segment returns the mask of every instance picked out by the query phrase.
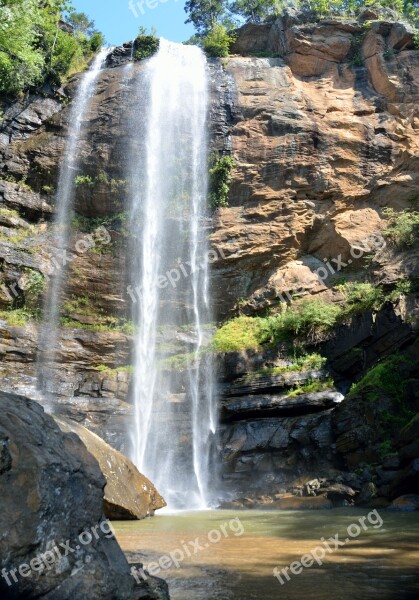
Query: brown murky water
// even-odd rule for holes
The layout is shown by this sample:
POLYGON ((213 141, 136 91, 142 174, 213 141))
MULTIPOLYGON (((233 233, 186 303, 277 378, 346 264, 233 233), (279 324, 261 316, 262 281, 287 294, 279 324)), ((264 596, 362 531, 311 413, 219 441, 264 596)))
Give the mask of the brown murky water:
POLYGON ((336 509, 327 511, 265 511, 212 511, 156 515, 153 519, 137 522, 114 522, 117 537, 130 562, 142 562, 156 575, 168 581, 172 600, 331 600, 403 600, 419 598, 419 513, 394 513, 382 510, 372 514, 369 509, 336 509), (280 571, 295 561, 300 561, 302 555, 312 552, 316 547, 319 561, 308 567, 294 566, 295 575, 288 570, 289 581, 280 571), (337 538, 341 544, 335 551, 336 541, 328 542, 332 552, 327 551, 321 539, 337 538), (273 575, 274 567, 278 567, 284 583, 280 583, 273 575), (358 520, 364 516, 364 526, 358 520), (173 559, 178 562, 178 569, 174 566, 173 559))

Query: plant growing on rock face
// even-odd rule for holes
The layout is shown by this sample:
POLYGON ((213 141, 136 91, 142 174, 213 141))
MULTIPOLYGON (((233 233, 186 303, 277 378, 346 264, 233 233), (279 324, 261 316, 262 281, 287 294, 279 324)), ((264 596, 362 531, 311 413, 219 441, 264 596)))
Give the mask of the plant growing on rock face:
POLYGON ((45 286, 45 278, 41 272, 28 268, 24 270, 28 276, 28 280, 25 287, 25 303, 29 306, 38 306, 40 302, 41 296, 43 295, 45 286))
POLYGON ((214 209, 221 207, 227 207, 230 188, 232 181, 232 170, 234 167, 234 161, 232 157, 227 155, 220 157, 214 155, 210 157, 210 168, 209 172, 210 176, 209 185, 209 204, 214 209))
POLYGON ((155 31, 151 30, 149 33, 144 27, 140 27, 139 34, 136 38, 134 42, 134 46, 133 57, 135 61, 143 60, 148 58, 154 55, 158 51, 160 43, 159 39, 155 35, 155 31))
POLYGON ((76 186, 80 186, 85 185, 90 186, 94 185, 94 181, 92 177, 89 175, 79 175, 75 177, 74 182, 76 186))
POLYGON ((385 297, 381 288, 368 282, 349 282, 335 287, 344 295, 346 301, 346 305, 343 312, 347 315, 361 313, 368 310, 379 310, 385 301, 385 297))
POLYGON ((391 208, 388 208, 383 211, 388 221, 388 226, 383 232, 393 245, 401 249, 410 247, 416 242, 419 236, 419 212, 407 210, 399 211, 395 211, 391 208))

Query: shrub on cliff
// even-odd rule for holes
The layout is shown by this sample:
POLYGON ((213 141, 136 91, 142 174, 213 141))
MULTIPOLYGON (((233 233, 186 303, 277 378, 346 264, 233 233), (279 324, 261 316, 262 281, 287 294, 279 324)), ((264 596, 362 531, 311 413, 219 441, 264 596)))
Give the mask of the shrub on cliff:
POLYGON ((208 33, 202 40, 202 46, 207 55, 211 57, 228 57, 230 47, 234 40, 234 38, 223 25, 215 23, 208 33))
POLYGON ((221 352, 226 352, 239 351, 245 349, 255 349, 259 348, 261 339, 262 323, 262 319, 245 316, 240 316, 229 321, 216 331, 213 340, 213 344, 214 350, 221 352))
POLYGON ((413 245, 419 237, 419 212, 406 210, 400 211, 395 211, 391 208, 386 208, 384 213, 388 221, 388 226, 383 232, 393 245, 400 248, 407 248, 413 245))
POLYGON ((265 343, 275 343, 289 340, 295 337, 302 338, 306 338, 310 341, 319 341, 324 338, 327 333, 337 322, 342 313, 341 307, 335 304, 327 303, 319 299, 307 299, 294 302, 291 306, 286 306, 284 310, 278 315, 269 317, 263 320, 262 331, 262 341, 265 343))
POLYGON ((134 42, 134 47, 133 58, 137 61, 146 59, 154 55, 158 51, 160 42, 159 39, 155 35, 155 31, 148 32, 144 27, 140 27, 139 33, 134 42))
POLYGON ((210 176, 209 187, 209 204, 214 209, 221 207, 227 207, 228 205, 229 192, 232 181, 232 170, 234 167, 234 161, 232 157, 228 155, 220 157, 213 155, 210 158, 210 168, 209 172, 210 176))

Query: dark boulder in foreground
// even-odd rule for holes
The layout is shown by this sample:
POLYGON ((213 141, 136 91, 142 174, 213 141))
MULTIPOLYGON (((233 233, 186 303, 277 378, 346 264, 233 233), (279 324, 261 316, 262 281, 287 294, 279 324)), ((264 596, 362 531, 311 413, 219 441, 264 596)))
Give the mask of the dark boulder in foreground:
POLYGON ((25 398, 0 392, 0 596, 2 600, 42 598, 46 600, 152 600, 168 598, 165 582, 150 578, 138 585, 131 575, 130 567, 112 532, 110 525, 103 513, 103 490, 105 482, 97 462, 75 434, 63 434, 53 419, 36 403, 25 398))

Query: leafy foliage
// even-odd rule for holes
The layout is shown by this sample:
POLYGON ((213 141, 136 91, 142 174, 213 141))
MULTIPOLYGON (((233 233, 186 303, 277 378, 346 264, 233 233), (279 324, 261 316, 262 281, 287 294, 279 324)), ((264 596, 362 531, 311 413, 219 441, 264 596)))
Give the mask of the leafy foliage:
POLYGON ((0 0, 0 93, 17 94, 30 87, 41 85, 47 82, 58 83, 69 73, 83 69, 92 55, 103 43, 103 36, 93 29, 93 23, 82 13, 75 13, 64 0, 0 0), (63 24, 65 10, 67 14, 69 26, 63 24), (78 26, 73 32, 71 22, 78 22, 78 26))
POLYGON ((235 38, 230 34, 228 32, 224 25, 215 23, 204 38, 202 40, 202 46, 205 52, 211 57, 224 57, 228 56, 230 47, 235 38))
POLYGON ((150 57, 155 54, 158 50, 159 46, 159 38, 156 37, 154 31, 148 32, 144 27, 140 27, 139 33, 134 42, 134 48, 133 57, 136 61, 145 59, 150 57))
POLYGON ((349 282, 335 287, 342 292, 345 297, 347 303, 344 312, 349 315, 351 314, 360 313, 369 310, 379 310, 384 303, 385 299, 382 289, 368 282, 349 282))
POLYGON ((199 34, 206 34, 216 23, 220 23, 224 14, 227 12, 227 4, 226 0, 187 0, 185 7, 185 12, 189 15, 185 23, 192 23, 199 34))
POLYGON ((215 209, 220 207, 224 207, 228 206, 228 200, 230 188, 232 181, 232 170, 234 167, 234 161, 232 157, 227 155, 220 157, 213 155, 210 159, 210 165, 209 200, 210 206, 215 209))
POLYGON ((419 212, 406 210, 400 211, 395 211, 390 208, 386 208, 384 213, 388 220, 388 226, 383 232, 386 237, 397 247, 402 248, 406 248, 412 246, 419 237, 419 212))
POLYGON ((229 31, 239 26, 243 21, 257 23, 262 22, 276 15, 281 14, 285 7, 294 7, 311 14, 314 18, 322 18, 329 15, 344 16, 355 16, 366 8, 372 8, 385 13, 390 9, 416 27, 419 27, 419 3, 411 0, 187 0, 185 10, 188 16, 186 23, 192 23, 196 29, 197 35, 195 43, 199 42, 218 24, 223 25, 229 31))

